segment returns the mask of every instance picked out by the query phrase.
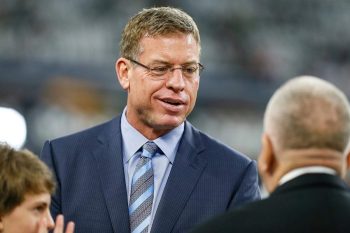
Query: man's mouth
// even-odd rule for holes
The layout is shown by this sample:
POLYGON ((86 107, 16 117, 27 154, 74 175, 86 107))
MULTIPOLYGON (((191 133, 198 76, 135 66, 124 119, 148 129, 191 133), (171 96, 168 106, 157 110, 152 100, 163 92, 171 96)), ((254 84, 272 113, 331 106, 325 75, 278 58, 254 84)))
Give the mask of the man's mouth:
POLYGON ((179 99, 164 98, 163 100, 162 98, 162 101, 168 104, 170 104, 176 106, 182 105, 185 104, 184 101, 183 101, 179 99))

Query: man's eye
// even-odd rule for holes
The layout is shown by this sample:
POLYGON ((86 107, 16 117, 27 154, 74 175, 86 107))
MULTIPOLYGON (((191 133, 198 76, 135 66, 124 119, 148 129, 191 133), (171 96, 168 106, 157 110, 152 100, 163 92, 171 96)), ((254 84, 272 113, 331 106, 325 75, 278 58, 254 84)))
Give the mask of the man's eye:
POLYGON ((159 66, 151 68, 151 71, 155 73, 166 73, 168 69, 168 67, 166 66, 159 66))
POLYGON ((196 72, 197 68, 196 66, 187 66, 189 67, 185 67, 184 66, 183 71, 189 74, 192 74, 196 72))

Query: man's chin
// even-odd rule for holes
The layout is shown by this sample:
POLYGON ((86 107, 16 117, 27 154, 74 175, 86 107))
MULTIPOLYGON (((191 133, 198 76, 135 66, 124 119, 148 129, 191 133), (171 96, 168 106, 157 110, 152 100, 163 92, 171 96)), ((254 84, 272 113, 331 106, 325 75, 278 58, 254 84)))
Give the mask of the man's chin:
POLYGON ((158 122, 154 125, 154 129, 155 128, 163 130, 170 130, 175 128, 182 124, 184 121, 184 119, 180 117, 168 117, 167 119, 163 119, 158 122))

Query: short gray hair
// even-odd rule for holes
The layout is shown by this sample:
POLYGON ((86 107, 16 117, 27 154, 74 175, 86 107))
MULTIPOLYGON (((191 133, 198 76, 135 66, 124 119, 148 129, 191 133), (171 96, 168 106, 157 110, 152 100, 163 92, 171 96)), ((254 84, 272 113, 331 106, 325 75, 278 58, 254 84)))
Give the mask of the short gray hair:
POLYGON ((350 111, 349 102, 344 93, 332 84, 324 80, 310 76, 301 76, 290 80, 277 90, 270 100, 265 113, 264 121, 265 131, 271 134, 270 136, 276 141, 276 146, 282 149, 322 148, 334 149, 343 153, 348 146, 350 134, 350 111))

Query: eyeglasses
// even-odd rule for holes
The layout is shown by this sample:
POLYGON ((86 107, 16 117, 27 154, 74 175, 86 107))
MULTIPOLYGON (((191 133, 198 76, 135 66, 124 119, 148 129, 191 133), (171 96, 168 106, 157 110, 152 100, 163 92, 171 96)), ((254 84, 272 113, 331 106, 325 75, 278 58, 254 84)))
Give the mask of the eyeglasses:
POLYGON ((167 72, 172 72, 177 69, 180 69, 185 77, 189 79, 194 79, 198 77, 199 77, 200 72, 204 69, 203 65, 199 63, 193 63, 189 64, 181 65, 181 67, 176 68, 170 65, 159 65, 147 66, 134 60, 130 58, 125 58, 127 59, 135 64, 140 66, 148 70, 148 71, 152 76, 154 78, 158 80, 166 79, 165 78, 165 74, 169 73, 167 72))

